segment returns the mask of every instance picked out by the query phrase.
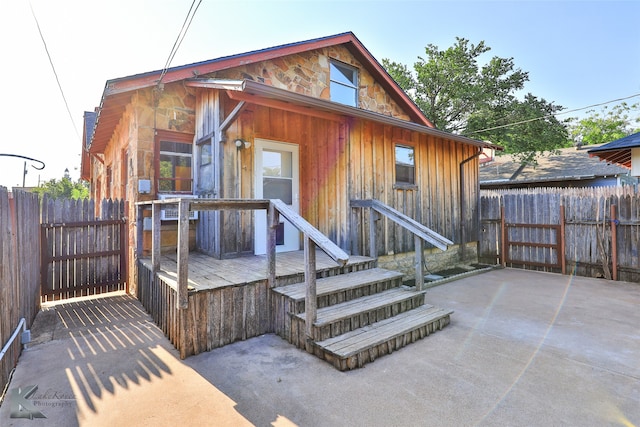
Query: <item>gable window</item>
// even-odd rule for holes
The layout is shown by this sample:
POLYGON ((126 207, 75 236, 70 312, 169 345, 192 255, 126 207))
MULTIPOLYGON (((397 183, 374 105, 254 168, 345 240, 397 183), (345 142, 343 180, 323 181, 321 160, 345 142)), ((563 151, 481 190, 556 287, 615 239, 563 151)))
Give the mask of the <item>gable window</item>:
POLYGON ((358 69, 336 61, 330 61, 330 95, 331 101, 340 103, 351 106, 357 106, 358 69))
POLYGON ((396 183, 401 184, 406 184, 415 185, 415 155, 414 148, 412 147, 400 145, 395 145, 395 169, 396 183))
POLYGON ((193 181, 192 168, 192 149, 191 136, 179 135, 172 136, 168 133, 164 136, 159 133, 157 140, 156 162, 157 184, 158 193, 192 193, 192 185, 193 181))

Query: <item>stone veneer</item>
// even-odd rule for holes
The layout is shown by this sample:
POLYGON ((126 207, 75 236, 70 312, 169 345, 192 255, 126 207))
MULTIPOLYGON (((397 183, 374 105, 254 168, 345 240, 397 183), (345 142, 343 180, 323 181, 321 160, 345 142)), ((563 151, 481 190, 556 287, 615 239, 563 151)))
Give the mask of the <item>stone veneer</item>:
MULTIPOLYGON (((477 253, 477 242, 470 242, 465 246, 466 261, 460 260, 460 245, 453 245, 446 251, 442 251, 436 248, 428 249, 424 251, 424 261, 429 272, 433 272, 448 269, 458 265, 478 262, 477 253)), ((382 256, 378 257, 378 266, 386 269, 403 272, 405 280, 415 279, 415 252, 406 252, 397 254, 382 256)))
POLYGON ((247 79, 308 96, 330 100, 330 59, 334 59, 355 67, 359 70, 358 108, 364 109, 405 120, 409 118, 378 83, 374 81, 373 76, 353 56, 344 46, 329 47, 245 65, 207 75, 202 77, 232 79, 247 79))

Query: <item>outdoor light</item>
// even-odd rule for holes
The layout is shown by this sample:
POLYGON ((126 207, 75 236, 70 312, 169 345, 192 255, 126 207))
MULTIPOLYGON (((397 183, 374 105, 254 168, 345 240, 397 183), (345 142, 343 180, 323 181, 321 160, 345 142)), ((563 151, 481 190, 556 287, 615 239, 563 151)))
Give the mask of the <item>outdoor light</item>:
POLYGON ((241 139, 236 139, 235 142, 236 147, 239 149, 245 148, 249 148, 251 145, 251 143, 243 140, 241 139))

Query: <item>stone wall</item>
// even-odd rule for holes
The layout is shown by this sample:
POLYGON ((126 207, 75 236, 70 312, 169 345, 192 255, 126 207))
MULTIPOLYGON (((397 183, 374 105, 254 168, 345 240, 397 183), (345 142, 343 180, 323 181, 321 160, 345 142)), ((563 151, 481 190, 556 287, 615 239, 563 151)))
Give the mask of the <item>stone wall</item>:
POLYGON ((211 74, 204 77, 227 79, 243 79, 252 80, 282 89, 312 97, 330 100, 330 59, 338 60, 359 69, 359 88, 358 92, 360 108, 405 120, 409 120, 409 116, 403 112, 387 93, 382 86, 375 82, 372 75, 353 56, 344 46, 336 46, 328 48, 320 49, 265 61, 258 62, 211 74))
MULTIPOLYGON (((466 258, 463 262, 460 257, 460 245, 451 245, 447 251, 442 251, 436 248, 426 249, 424 252, 424 261, 429 272, 434 272, 451 268, 456 266, 474 263, 478 263, 477 252, 477 242, 469 242, 465 248, 466 258)), ((405 280, 415 279, 415 252, 407 252, 392 255, 380 256, 378 259, 378 266, 387 269, 402 272, 405 280)))

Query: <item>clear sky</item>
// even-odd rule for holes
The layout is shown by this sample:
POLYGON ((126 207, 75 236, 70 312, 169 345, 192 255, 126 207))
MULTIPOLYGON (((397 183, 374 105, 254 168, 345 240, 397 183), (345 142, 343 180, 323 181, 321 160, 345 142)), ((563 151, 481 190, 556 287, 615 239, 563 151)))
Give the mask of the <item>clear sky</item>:
MULTIPOLYGON (((401 1, 352 0, 348 1, 263 1, 203 0, 171 66, 176 66, 323 36, 352 31, 380 62, 384 57, 411 66, 429 43, 444 49, 454 44, 456 36, 467 38, 474 44, 482 40, 493 49, 485 56, 513 57, 516 65, 531 75, 525 91, 571 110, 640 93, 640 1, 401 1)), ((27 165, 26 186, 36 186, 38 182, 61 177, 67 167, 75 180, 79 175, 83 112, 98 107, 106 80, 163 68, 191 4, 191 0, 0 0, 0 65, 1 89, 0 115, 3 128, 0 134, 0 153, 19 154, 44 161, 47 167, 40 172, 27 165), (68 113, 30 8, 36 16, 68 105, 68 113)), ((22 186, 24 161, 0 156, 0 186, 22 186)), ((639 102, 640 96, 627 101, 639 102)))

